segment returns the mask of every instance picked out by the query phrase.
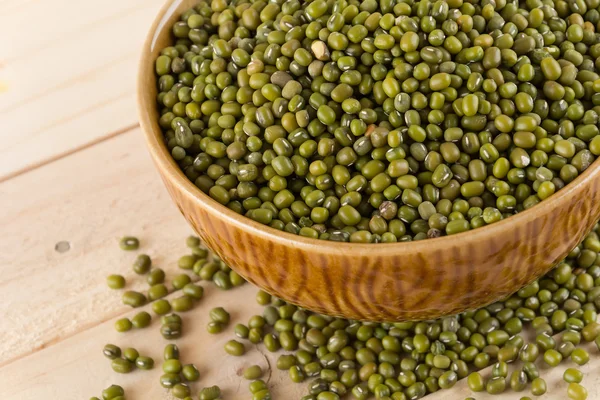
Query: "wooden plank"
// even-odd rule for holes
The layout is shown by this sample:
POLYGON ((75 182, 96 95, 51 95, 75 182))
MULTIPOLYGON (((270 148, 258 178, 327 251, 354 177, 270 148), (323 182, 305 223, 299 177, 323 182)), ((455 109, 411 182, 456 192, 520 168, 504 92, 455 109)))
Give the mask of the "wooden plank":
MULTIPOLYGON (((0 366, 0 399, 25 400, 43 398, 79 399, 97 395, 112 382, 123 384, 131 398, 168 399, 170 395, 157 384, 161 365, 149 372, 140 371, 124 376, 115 375, 100 350, 106 342, 135 347, 159 361, 165 341, 159 334, 156 319, 149 329, 119 335, 113 328, 114 319, 124 314, 131 316, 136 313, 121 305, 119 293, 106 289, 103 278, 110 273, 124 272, 131 288, 145 288, 143 280, 128 269, 136 254, 119 251, 118 236, 134 233, 142 239, 142 251, 152 254, 155 264, 174 274, 178 257, 186 251, 183 240, 191 232, 170 202, 146 154, 136 123, 133 90, 136 76, 137 50, 162 0, 107 0, 101 3, 77 2, 66 0, 4 0, 0 2, 0 37, 10 37, 18 31, 17 40, 4 41, 0 46, 0 181, 55 159, 49 165, 0 183, 0 234, 0 290, 4 298, 0 305, 0 314, 6 323, 0 325, 0 366), (69 242, 70 249, 62 254, 54 248, 59 241, 69 242)), ((247 285, 232 292, 221 292, 208 285, 201 305, 185 316, 185 335, 179 342, 185 361, 198 364, 203 378, 193 389, 219 383, 228 399, 249 398, 247 383, 239 376, 244 367, 256 363, 272 367, 269 383, 275 398, 297 399, 305 392, 305 384, 296 385, 274 367, 277 354, 264 354, 264 350, 247 344, 250 351, 243 359, 225 355, 222 345, 232 337, 233 325, 262 310, 254 301, 255 288, 247 285), (224 305, 233 315, 227 332, 216 336, 207 334, 208 309, 224 305)), ((431 400, 446 398, 517 399, 528 393, 493 396, 470 393, 463 379, 453 389, 426 396, 431 400)), ((550 392, 539 399, 566 399, 566 384, 561 381, 563 369, 572 365, 566 362, 559 368, 543 371, 550 392)), ((582 368, 591 399, 600 399, 600 360, 595 359, 582 368)))
MULTIPOLYGON (((42 398, 81 399, 100 394, 102 389, 114 383, 122 385, 129 399, 173 399, 158 383, 161 372, 162 349, 168 342, 161 337, 158 331, 159 324, 156 318, 148 329, 121 334, 114 331, 112 320, 78 334, 64 341, 10 364, 0 369, 0 398, 7 400, 35 400, 42 398), (156 365, 152 371, 136 371, 127 375, 115 374, 110 367, 110 361, 102 356, 101 350, 105 343, 112 343, 124 347, 132 346, 155 359, 156 365)), ((246 342, 247 354, 243 357, 233 357, 226 354, 223 349, 224 342, 234 337, 232 328, 236 322, 246 323, 249 316, 261 312, 261 308, 253 301, 256 290, 249 284, 226 293, 207 284, 204 297, 195 309, 183 315, 185 332, 182 338, 176 341, 181 350, 183 363, 196 363, 201 373, 200 381, 192 385, 195 394, 202 387, 217 384, 224 390, 224 399, 249 399, 248 384, 240 375, 244 368, 255 363, 271 372, 266 377, 274 398, 287 400, 300 399, 306 392, 307 383, 295 384, 290 381, 286 372, 277 370, 274 364, 281 351, 274 354, 267 352, 262 345, 257 347, 246 342), (209 310, 216 306, 224 306, 231 314, 232 321, 226 331, 218 335, 211 335, 206 332, 209 310)), ((472 393, 468 388, 465 380, 460 380, 453 389, 440 391, 424 398, 428 400, 462 399, 471 396, 479 400, 517 400, 529 394, 529 389, 518 394, 508 390, 505 394, 492 396, 486 393, 472 393)), ((565 361, 561 366, 551 370, 540 366, 541 374, 548 382, 548 394, 535 398, 542 400, 566 400, 566 384, 562 380, 562 372, 573 364, 565 361)), ((580 369, 586 374, 583 382, 590 392, 589 400, 597 400, 600 396, 600 363, 597 358, 580 369)), ((484 376, 490 376, 489 368, 484 371, 484 376)), ((137 311, 130 311, 127 315, 133 316, 137 311)))
MULTIPOLYGON (((103 388, 115 383, 124 386, 128 398, 173 399, 158 383, 163 346, 169 343, 158 334, 159 324, 156 317, 149 328, 124 334, 114 332, 113 321, 108 321, 6 366, 0 369, 0 398, 8 400, 36 400, 48 394, 67 399, 80 399, 99 394, 103 388), (123 347, 136 347, 142 354, 152 356, 157 363, 153 371, 136 371, 127 375, 116 375, 110 368, 110 362, 101 355, 101 349, 105 343, 113 343, 123 347)), ((249 284, 228 292, 217 290, 214 286, 205 284, 205 296, 194 310, 184 314, 184 336, 176 342, 181 350, 183 363, 196 363, 201 373, 201 380, 191 385, 194 393, 204 386, 219 385, 223 390, 224 398, 233 399, 249 398, 248 383, 239 375, 248 365, 259 364, 268 373, 264 376, 275 399, 298 399, 306 393, 306 383, 295 384, 290 381, 286 372, 275 368, 277 357, 285 352, 268 353, 262 345, 256 346, 244 342, 248 351, 244 357, 231 357, 223 351, 224 342, 234 337, 233 330, 234 323, 246 323, 250 316, 261 312, 261 307, 254 303, 256 289, 249 284), (218 335, 211 335, 206 332, 209 309, 221 305, 230 312, 232 319, 226 331, 218 335)), ((472 396, 480 400, 517 400, 528 394, 528 390, 518 393, 508 391, 502 395, 490 395, 486 393, 472 393, 468 388, 465 380, 460 380, 455 387, 424 397, 428 400, 461 399, 472 396)), ((565 361, 560 367, 551 370, 541 366, 542 375, 548 384, 548 394, 536 398, 543 400, 566 400, 566 385, 562 380, 563 369, 575 365, 565 361)), ((584 383, 590 392, 589 400, 597 400, 600 386, 600 362, 596 358, 580 369, 585 373, 584 383)), ((482 372, 485 377, 490 376, 490 367, 482 372)), ((140 310, 125 314, 130 317, 140 310)))
MULTIPOLYGON (((126 313, 130 316, 136 313, 121 305, 119 293, 105 288, 104 277, 111 273, 125 273, 131 288, 145 288, 144 280, 130 272, 129 265, 136 254, 122 251, 117 246, 117 238, 125 234, 136 234, 142 239, 142 250, 153 256, 155 264, 172 272, 176 271, 176 259, 186 251, 183 241, 190 230, 170 202, 143 146, 139 130, 129 132, 2 183, 0 187, 0 208, 5 211, 0 217, 3 239, 0 243, 0 291, 5 299, 0 304, 0 314, 8 324, 0 324, 1 347, 0 398, 10 400, 31 400, 43 397, 78 399, 95 395, 113 382, 124 385, 133 398, 167 399, 169 395, 156 383, 160 373, 159 365, 153 372, 138 371, 126 376, 116 376, 100 352, 106 342, 135 347, 158 360, 165 340, 160 337, 156 320, 149 329, 122 334, 113 331, 114 319, 126 313), (70 243, 71 249, 63 254, 55 250, 56 243, 64 240, 70 243)), ((184 336, 179 342, 185 355, 184 361, 198 363, 203 379, 195 388, 217 383, 227 389, 227 398, 248 398, 247 384, 238 377, 243 367, 255 363, 267 364, 260 349, 252 349, 246 358, 228 357, 222 350, 223 343, 232 337, 232 326, 238 322, 246 322, 251 315, 261 311, 254 301, 255 289, 249 285, 231 292, 223 292, 205 284, 206 296, 195 310, 185 315, 184 336), (232 322, 226 333, 216 336, 206 334, 207 313, 214 306, 224 306, 232 313, 232 322)), ((272 369, 271 385, 275 398, 299 399, 306 386, 292 384, 284 373, 273 367, 277 355, 267 355, 272 369)), ((564 399, 565 384, 560 382, 563 367, 544 373, 551 390, 543 399, 564 399)), ((585 383, 591 392, 600 388, 600 359, 594 357, 592 362, 583 368, 587 375, 585 383)), ((463 398, 470 394, 462 380, 451 390, 432 395, 427 399, 463 398)), ((518 395, 508 394, 495 399, 519 399, 518 395)), ((492 399, 478 393, 476 399, 492 399)))
MULTIPOLYGON (((128 398, 173 399, 158 383, 163 346, 168 343, 158 333, 159 322, 155 320, 149 328, 124 334, 115 332, 110 321, 83 332, 56 345, 40 351, 0 369, 0 398, 8 400, 36 400, 50 394, 62 399, 80 399, 99 394, 103 388, 115 383, 124 386, 128 398), (119 375, 110 370, 110 362, 101 355, 101 349, 105 343, 113 343, 122 347, 133 346, 143 354, 151 355, 157 363, 153 371, 136 371, 127 375, 119 375)), ((270 373, 265 377, 275 399, 294 400, 306 394, 306 383, 295 384, 290 381, 286 372, 277 370, 275 366, 277 357, 284 352, 269 353, 264 350, 264 346, 256 346, 246 343, 248 351, 244 357, 232 357, 223 352, 223 344, 233 336, 232 327, 237 322, 245 323, 250 315, 260 312, 260 308, 252 301, 240 301, 240 299, 253 299, 256 289, 248 285, 231 292, 220 291, 208 285, 203 300, 194 310, 183 315, 186 332, 176 343, 181 349, 183 363, 196 363, 201 373, 200 381, 192 385, 195 394, 202 387, 217 384, 223 389, 224 399, 249 399, 248 383, 240 377, 242 370, 249 365, 258 364, 265 370, 270 367, 270 373), (231 314, 232 321, 226 331, 218 335, 209 335, 204 328, 209 319, 208 311, 216 305, 225 307, 231 314)), ((548 393, 542 396, 531 396, 528 389, 519 393, 508 391, 501 395, 490 395, 486 393, 472 393, 468 388, 464 379, 460 381, 451 389, 445 390, 426 396, 427 400, 463 399, 467 397, 473 397, 479 400, 518 400, 523 396, 544 400, 565 400, 567 384, 561 380, 564 369, 575 366, 570 362, 563 362, 560 367, 550 369, 540 366, 541 375, 547 380, 548 393)), ((600 363, 596 358, 591 363, 579 368, 586 374, 583 383, 589 390, 588 400, 600 399, 600 363)), ((489 376, 491 367, 483 371, 484 376, 489 376)))
MULTIPOLYGON (((13 84, 15 90, 12 95, 0 99, 0 111, 12 110, 21 104, 41 96, 56 95, 55 90, 63 85, 77 84, 79 80, 102 71, 121 59, 127 57, 136 59, 141 42, 147 33, 151 20, 162 2, 154 1, 127 8, 121 11, 110 8, 112 2, 106 5, 104 18, 90 18, 81 20, 77 16, 94 15, 92 3, 87 3, 88 12, 81 10, 73 15, 69 12, 61 16, 59 21, 50 21, 54 24, 64 24, 63 28, 53 33, 48 41, 43 36, 32 43, 25 42, 22 48, 20 42, 12 43, 13 56, 3 56, 5 68, 16 71, 13 84)), ((129 72, 121 67, 122 74, 129 72)), ((118 82, 122 84, 128 81, 124 79, 118 82)), ((9 26, 4 35, 11 30, 9 26)), ((111 93, 107 88, 105 92, 111 93)))
POLYGON ((36 1, 33 5, 14 8, 9 17, 2 18, 0 25, 0 36, 9 37, 17 30, 24 33, 0 48, 0 101, 0 180, 4 179, 99 140, 137 122, 134 94, 139 49, 154 16, 162 4, 162 0, 109 1, 98 3, 53 0, 45 2, 36 1), (24 30, 23 26, 34 26, 37 28, 24 30))
POLYGON ((23 8, 25 6, 31 4, 37 0, 0 0, 0 12, 3 16, 7 16, 12 14, 12 12, 16 11, 23 8))
MULTIPOLYGON (((100 395, 102 390, 114 383, 123 385, 128 399, 173 399, 158 382, 161 374, 162 350, 168 342, 159 335, 159 321, 155 318, 150 327, 142 330, 125 333, 116 333, 112 320, 78 334, 64 341, 0 368, 0 397, 4 400, 36 400, 41 398, 64 399, 84 399, 100 395), (111 371, 110 362, 100 353, 105 343, 113 343, 123 347, 133 346, 143 354, 154 357, 156 364, 152 371, 135 371, 126 375, 120 375, 111 371)), ((210 285, 205 285, 205 296, 194 310, 183 314, 185 335, 175 342, 181 348, 182 362, 196 364, 201 374, 200 380, 192 385, 194 395, 203 387, 218 384, 223 390, 223 399, 247 399, 251 396, 248 387, 248 382, 240 376, 245 367, 255 364, 261 365, 267 373, 265 377, 275 399, 299 399, 305 391, 306 384, 295 384, 290 381, 286 372, 278 371, 275 366, 277 356, 282 353, 272 354, 246 342, 247 354, 243 357, 228 356, 223 349, 224 343, 233 337, 233 325, 238 322, 247 323, 248 316, 261 311, 261 307, 253 301, 239 301, 245 298, 254 299, 256 289, 249 285, 227 292, 221 291, 210 285), (217 305, 225 307, 231 312, 232 321, 226 331, 218 335, 208 334, 205 327, 209 320, 209 310, 217 305)), ((133 316, 137 311, 132 311, 127 316, 133 316)), ((117 300, 112 296, 111 304, 117 300)))
MULTIPOLYGON (((116 0, 107 0, 101 3, 85 2, 75 2, 68 0, 2 0, 0 4, 0 15, 3 23, 0 27, 0 33, 17 40, 8 40, 3 43, 8 46, 8 51, 3 51, 2 57, 6 64, 16 59, 32 56, 31 52, 39 51, 74 37, 80 36, 92 28, 99 28, 104 24, 120 17, 130 15, 133 10, 148 9, 153 7, 152 2, 137 0, 120 1, 116 0), (13 33, 19 32, 18 36, 13 33), (29 27, 28 31, 23 29, 29 27)), ((74 59, 75 54, 62 56, 70 56, 74 59)), ((161 1, 153 4, 160 5, 161 1)))
MULTIPOLYGON (((0 141, 0 181, 8 179, 32 168, 80 149, 90 144, 112 136, 125 129, 137 126, 134 95, 131 90, 125 89, 110 96, 106 95, 91 102, 76 102, 78 98, 96 90, 100 90, 105 83, 103 79, 84 82, 80 85, 68 86, 63 91, 68 97, 72 107, 55 114, 56 106, 50 107, 45 103, 52 102, 52 98, 36 100, 29 104, 34 107, 39 106, 41 120, 47 121, 45 125, 37 126, 36 121, 28 117, 28 107, 20 107, 7 119, 8 129, 0 132, 0 138, 4 135, 6 140, 0 141), (27 132, 26 136, 14 135, 19 132, 27 132)), ((118 75, 119 71, 115 69, 111 73, 118 75)), ((124 66, 125 62, 119 64, 124 66)))
MULTIPOLYGON (((111 273, 125 270, 127 279, 135 276, 129 267, 136 253, 120 251, 117 238, 132 233, 142 240, 142 250, 155 257, 155 264, 168 271, 176 271, 176 260, 185 250, 184 239, 191 231, 169 199, 142 143, 141 133, 137 129, 0 184, 0 232, 0 292, 5 300, 0 303, 0 315, 10 324, 0 323, 0 337, 4 338, 0 351, 0 364, 28 353, 127 311, 106 289, 104 278, 111 273), (70 241, 71 249, 63 254, 54 250, 58 241, 70 241)), ((133 288, 146 286, 138 279, 131 284, 133 288)))

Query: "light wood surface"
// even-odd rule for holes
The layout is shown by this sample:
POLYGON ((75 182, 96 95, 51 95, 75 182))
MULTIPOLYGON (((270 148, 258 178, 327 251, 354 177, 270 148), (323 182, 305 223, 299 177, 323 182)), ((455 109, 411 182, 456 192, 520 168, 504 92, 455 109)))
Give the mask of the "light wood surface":
POLYGON ((133 91, 135 84, 140 45, 152 19, 162 4, 162 0, 109 0, 101 2, 63 0, 38 1, 11 1, 0 3, 0 37, 4 38, 0 44, 0 88, 0 131, 0 180, 39 165, 116 134, 137 124, 133 91))
MULTIPOLYGON (((133 90, 138 49, 161 0, 108 0, 101 2, 58 0, 0 0, 0 37, 12 39, 0 41, 0 181, 0 258, 0 400, 66 399, 79 400, 99 395, 102 389, 113 383, 124 385, 129 400, 172 399, 158 384, 159 364, 153 371, 136 371, 128 375, 116 375, 100 351, 107 342, 134 347, 159 361, 165 340, 160 337, 156 317, 150 328, 119 335, 112 326, 118 317, 133 315, 137 312, 121 305, 120 292, 107 289, 104 278, 111 273, 122 273, 129 279, 128 287, 143 287, 143 280, 131 272, 130 265, 137 253, 120 251, 117 238, 130 233, 139 236, 143 244, 139 252, 149 252, 157 265, 174 274, 177 259, 185 250, 184 239, 191 231, 168 196, 147 154, 136 120, 133 90), (70 250, 61 254, 54 249, 59 241, 69 241, 70 250)), ((272 365, 269 383, 275 399, 295 400, 305 393, 305 384, 295 384, 273 366, 277 356, 247 344, 248 354, 242 358, 227 356, 221 345, 232 337, 233 325, 262 310, 254 301, 256 289, 249 285, 224 293, 208 285, 203 299, 195 310, 184 314, 184 336, 179 342, 185 361, 198 365, 202 377, 193 390, 216 383, 224 387, 226 399, 249 399, 247 384, 238 374, 249 364, 272 365), (210 308, 223 305, 231 312, 232 322, 226 332, 210 336, 205 329, 210 308)), ((600 358, 595 350, 591 362, 583 368, 591 399, 600 399, 600 358)), ((566 399, 566 386, 560 379, 567 362, 546 375, 551 393, 539 399, 566 399)), ((428 396, 427 400, 462 399, 470 394, 463 380, 452 389, 428 396)), ((518 400, 521 395, 513 394, 492 397, 499 400, 518 400)), ((493 398, 476 393, 477 400, 493 398)))
POLYGON ((132 278, 130 288, 144 287, 145 283, 132 272, 130 266, 135 257, 135 253, 119 251, 118 242, 119 236, 131 234, 139 237, 143 244, 143 250, 156 259, 154 263, 168 272, 177 270, 176 261, 185 249, 184 239, 191 231, 177 211, 171 204, 142 146, 141 137, 138 129, 4 182, 1 187, 0 209, 9 211, 0 215, 0 224, 4 232, 0 247, 0 263, 2 270, 0 277, 0 291, 8 301, 0 302, 0 314, 7 317, 13 324, 0 324, 0 335, 3 339, 0 355, 0 360, 9 360, 109 319, 129 309, 116 301, 109 301, 116 295, 108 290, 103 278, 112 273, 121 273, 127 278, 132 278), (60 241, 68 241, 72 248, 66 253, 55 252, 55 244, 60 241), (25 312, 24 308, 34 303, 38 304, 25 312))

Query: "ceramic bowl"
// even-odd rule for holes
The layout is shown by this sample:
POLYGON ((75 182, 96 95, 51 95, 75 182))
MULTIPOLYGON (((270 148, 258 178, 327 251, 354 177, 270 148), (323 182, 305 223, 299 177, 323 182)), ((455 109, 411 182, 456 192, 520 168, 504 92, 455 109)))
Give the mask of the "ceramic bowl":
POLYGON ((384 321, 425 320, 476 308, 504 298, 547 272, 573 249, 600 217, 600 160, 596 162, 574 181, 540 204, 500 222, 460 234, 415 242, 386 244, 358 244, 331 242, 306 238, 273 229, 242 216, 211 199, 186 178, 167 150, 158 123, 154 62, 161 49, 171 43, 170 26, 183 12, 194 4, 194 0, 169 0, 160 12, 151 28, 143 48, 139 70, 138 93, 139 117, 151 156, 175 204, 205 243, 236 271, 249 281, 272 294, 313 311, 352 319, 384 321))

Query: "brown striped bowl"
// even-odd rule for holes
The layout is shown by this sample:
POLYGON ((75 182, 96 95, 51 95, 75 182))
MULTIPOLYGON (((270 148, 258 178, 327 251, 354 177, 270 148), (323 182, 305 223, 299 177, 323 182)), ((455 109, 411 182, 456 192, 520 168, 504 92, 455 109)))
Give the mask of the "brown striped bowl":
POLYGON ((194 4, 194 0, 169 0, 159 13, 143 47, 138 79, 139 118, 150 153, 174 202, 205 243, 247 280, 269 292, 290 302, 321 313, 361 320, 392 321, 430 319, 479 307, 501 299, 544 274, 576 245, 600 217, 600 160, 596 162, 573 182, 540 204, 503 221, 465 233, 410 243, 376 244, 349 244, 309 239, 270 228, 237 214, 213 200, 188 180, 171 157, 164 143, 158 123, 154 61, 162 48, 170 43, 170 26, 183 11, 194 4))

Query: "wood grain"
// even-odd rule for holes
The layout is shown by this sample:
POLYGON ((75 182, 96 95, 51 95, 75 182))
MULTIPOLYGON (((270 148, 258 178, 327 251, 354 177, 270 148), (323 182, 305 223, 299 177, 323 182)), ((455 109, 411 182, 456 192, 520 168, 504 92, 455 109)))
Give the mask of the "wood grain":
MULTIPOLYGON (((0 314, 7 323, 0 323, 0 364, 55 342, 124 312, 127 308, 121 305, 106 288, 104 278, 111 273, 122 271, 128 279, 136 276, 129 268, 137 253, 121 251, 118 247, 118 237, 129 234, 138 235, 142 243, 141 250, 154 257, 156 265, 168 271, 176 271, 176 259, 185 252, 184 239, 191 231, 170 202, 150 162, 142 143, 139 130, 135 130, 0 184, 0 228, 2 239, 0 243, 0 291, 4 299, 0 304, 0 314), (68 241, 72 248, 64 254, 54 250, 58 241, 68 241)), ((137 278, 130 287, 145 287, 137 278)))
MULTIPOLYGON (((80 400, 100 395, 102 390, 114 383, 124 386, 128 399, 174 399, 159 383, 163 348, 168 342, 159 335, 159 322, 156 317, 149 328, 124 334, 115 332, 112 320, 87 330, 82 331, 69 339, 17 361, 0 369, 0 398, 4 400, 37 400, 43 398, 67 400, 80 400), (152 371, 135 371, 126 375, 119 375, 111 370, 110 363, 102 354, 102 348, 108 342, 124 347, 134 347, 144 354, 153 357, 156 363, 152 371)), ((306 384, 294 384, 289 379, 286 372, 275 369, 276 360, 281 352, 276 354, 268 353, 265 349, 246 343, 247 352, 244 357, 228 356, 223 349, 224 343, 234 337, 232 328, 236 322, 247 323, 248 317, 262 310, 254 301, 239 301, 244 298, 254 299, 256 289, 249 285, 226 292, 217 289, 211 285, 205 285, 205 295, 195 310, 182 314, 184 336, 175 342, 181 348, 182 362, 196 364, 201 374, 200 380, 192 385, 194 394, 204 386, 219 385, 223 390, 223 399, 250 399, 248 382, 240 376, 244 368, 254 364, 260 365, 266 373, 265 377, 275 399, 299 399, 305 391, 306 384), (231 314, 232 321, 226 331, 218 335, 208 334, 205 327, 209 320, 209 310, 217 305, 225 307, 231 314)), ((114 294, 107 299, 108 304, 118 303, 118 297, 114 294)), ((131 316, 139 311, 132 311, 125 315, 131 316)))
MULTIPOLYGON (((0 400, 36 400, 41 398, 79 400, 99 395, 102 389, 113 383, 123 384, 130 399, 173 399, 158 383, 160 364, 151 372, 137 371, 128 375, 116 375, 100 352, 106 342, 135 347, 159 360, 165 340, 160 337, 156 319, 150 328, 125 334, 116 334, 112 325, 117 317, 137 313, 121 305, 119 293, 108 290, 103 280, 108 273, 125 273, 133 289, 146 286, 128 268, 136 253, 122 252, 116 244, 120 235, 136 233, 142 240, 142 250, 153 256, 155 264, 169 271, 177 270, 175 261, 185 250, 183 240, 191 231, 170 201, 146 153, 136 122, 133 88, 139 43, 162 0, 107 0, 100 2, 61 0, 0 0, 0 37, 12 39, 0 41, 0 182, 0 248, 0 316, 0 400), (72 248, 63 254, 55 251, 56 242, 68 241, 72 248)), ((207 285, 205 296, 198 308, 184 315, 186 334, 178 341, 185 355, 184 361, 198 364, 202 377, 195 389, 216 383, 222 386, 228 399, 249 399, 247 383, 238 376, 242 368, 254 363, 272 366, 269 384, 276 399, 295 400, 305 393, 305 384, 292 384, 286 374, 273 367, 276 356, 250 346, 246 358, 227 357, 222 348, 236 322, 244 322, 261 308, 254 303, 255 288, 247 285, 232 292, 221 292, 207 285), (223 305, 232 313, 232 323, 226 332, 215 337, 205 332, 209 309, 223 305)), ((600 360, 594 350, 591 363, 583 367, 590 400, 600 399, 600 360)), ((550 393, 539 399, 565 399, 565 385, 560 379, 567 362, 553 371, 544 371, 550 393)), ((451 389, 425 397, 429 400, 459 399, 472 395, 480 400, 493 399, 485 394, 470 394, 464 379, 451 389)), ((525 392, 492 397, 498 400, 518 400, 525 392)))
MULTIPOLYGON (((158 383, 163 346, 168 343, 158 334, 158 322, 156 318, 148 329, 121 334, 114 331, 112 320, 83 331, 64 341, 0 368, 0 397, 4 400, 36 400, 42 398, 77 400, 99 395, 102 389, 114 383, 124 386, 128 399, 141 399, 168 400, 173 398, 158 383), (153 371, 136 371, 127 375, 116 374, 110 368, 110 363, 100 352, 105 343, 113 343, 122 347, 133 346, 143 354, 151 355, 157 363, 153 371)), ((245 342, 248 352, 241 358, 229 356, 223 350, 224 343, 233 337, 232 328, 238 322, 245 323, 250 316, 261 311, 261 307, 253 302, 256 291, 250 284, 226 293, 216 289, 211 285, 206 285, 205 296, 193 311, 183 314, 185 334, 177 343, 181 350, 183 363, 195 363, 201 372, 201 379, 193 385, 194 392, 205 386, 217 384, 224 389, 225 398, 233 400, 249 398, 248 383, 240 375, 244 367, 254 364, 261 365, 267 373, 265 377, 275 399, 296 400, 306 393, 306 383, 296 384, 290 381, 285 371, 279 371, 275 367, 277 357, 284 352, 270 353, 261 346, 256 347, 245 342), (226 331, 218 335, 211 335, 206 332, 205 326, 209 320, 208 312, 214 306, 224 306, 231 314, 232 321, 226 331)), ((485 393, 472 393, 468 388, 465 380, 461 380, 451 389, 426 396, 427 400, 463 399, 471 395, 479 400, 519 400, 522 396, 529 395, 528 391, 491 396, 485 393)), ((566 384, 561 380, 564 369, 575 365, 565 362, 553 370, 540 366, 542 374, 548 385, 548 394, 535 398, 542 400, 566 400, 566 384)), ((586 374, 583 383, 590 391, 589 400, 598 400, 600 396, 595 389, 600 387, 600 363, 596 357, 592 362, 580 368, 586 374)), ((114 294, 108 301, 113 304, 119 301, 114 294)), ((485 376, 490 376, 490 367, 481 372, 485 376)), ((131 317, 138 311, 131 311, 124 315, 131 317)))
POLYGON ((12 3, 0 4, 0 15, 4 16, 0 25, 0 37, 15 37, 0 44, 0 84, 4 89, 0 91, 0 180, 4 179, 111 135, 125 127, 136 125, 135 101, 132 95, 140 46, 152 19, 163 0, 110 0, 98 3, 63 0, 36 1, 31 4, 12 3), (15 35, 26 30, 28 34, 15 35), (4 7, 9 8, 4 15, 4 7))

